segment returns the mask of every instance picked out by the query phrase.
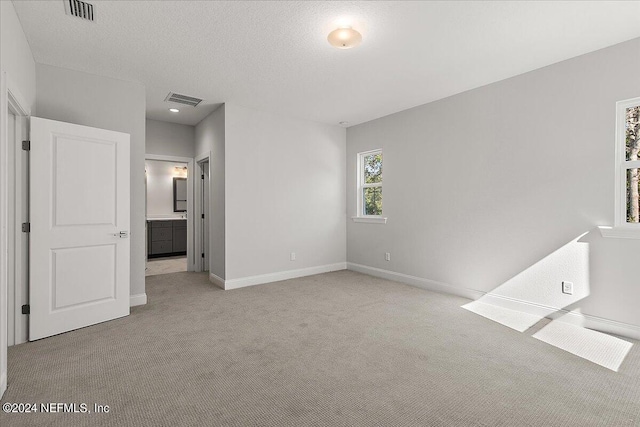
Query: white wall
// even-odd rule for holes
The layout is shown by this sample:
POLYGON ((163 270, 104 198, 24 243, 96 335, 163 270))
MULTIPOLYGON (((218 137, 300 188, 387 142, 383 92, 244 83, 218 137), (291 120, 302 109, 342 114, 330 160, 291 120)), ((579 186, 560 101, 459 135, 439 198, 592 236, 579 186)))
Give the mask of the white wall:
POLYGON ((193 158, 195 155, 195 127, 187 125, 159 121, 150 119, 146 119, 146 154, 150 154, 193 158))
POLYGON ((145 199, 144 176, 145 146, 145 88, 139 83, 124 81, 41 64, 36 65, 37 98, 36 105, 39 117, 129 133, 131 138, 131 294, 136 295, 145 293, 145 199))
MULTIPOLYGON (((587 275, 570 273, 578 279, 576 294, 588 290, 589 296, 568 308, 580 308, 583 313, 640 326, 640 277, 637 270, 640 240, 603 239, 594 227, 614 224, 614 143, 615 101, 640 96, 640 38, 458 95, 347 129, 348 150, 347 197, 348 217, 355 215, 355 182, 356 152, 378 148, 384 149, 384 215, 389 217, 386 225, 347 223, 347 261, 441 282, 458 289, 469 288, 489 292, 525 271, 539 271, 498 290, 515 298, 530 299, 542 294, 545 302, 565 306, 560 291, 563 274, 549 274, 539 261, 585 232, 590 233, 579 241, 589 243, 587 275), (391 262, 384 261, 384 252, 391 252, 391 262)), ((570 262, 567 267, 553 269, 560 272, 581 267, 570 262)))
POLYGON ((186 170, 184 173, 176 173, 175 167, 187 167, 187 163, 172 162, 151 160, 146 160, 145 164, 147 188, 147 218, 165 218, 170 217, 181 218, 184 213, 173 211, 173 178, 178 177, 187 178, 186 170))
POLYGON ((225 218, 226 213, 225 200, 225 107, 224 103, 198 124, 195 129, 195 150, 196 156, 206 153, 211 152, 210 165, 210 185, 209 210, 210 214, 209 229, 209 262, 210 272, 222 279, 226 277, 225 267, 226 263, 225 253, 226 249, 225 218))
MULTIPOLYGON (((3 1, 0 5, 0 69, 3 85, 0 96, 0 171, 0 243, 0 398, 6 389, 7 383, 7 344, 24 341, 27 323, 24 315, 20 326, 22 330, 19 337, 12 332, 16 330, 14 320, 14 280, 16 276, 14 245, 16 236, 21 234, 13 226, 14 215, 12 215, 16 194, 13 176, 16 170, 13 162, 15 147, 9 144, 11 134, 9 127, 7 90, 11 90, 14 96, 20 97, 21 107, 35 114, 36 81, 35 74, 35 63, 28 43, 12 3, 3 1), (8 337, 9 327, 12 333, 8 337)), ((26 302, 24 292, 21 301, 26 302)), ((23 165, 26 160, 23 154, 23 165)), ((18 289, 22 293, 25 289, 18 289)))
POLYGON ((32 53, 19 21, 12 2, 3 0, 0 4, 0 70, 7 73, 7 75, 11 81, 17 88, 26 103, 23 107, 31 109, 32 114, 35 114, 36 92, 36 75, 35 64, 32 53))
POLYGON ((346 131, 341 127, 285 117, 226 103, 225 157, 226 173, 226 280, 345 262, 345 213, 346 131), (297 261, 290 261, 290 252, 296 252, 297 261))

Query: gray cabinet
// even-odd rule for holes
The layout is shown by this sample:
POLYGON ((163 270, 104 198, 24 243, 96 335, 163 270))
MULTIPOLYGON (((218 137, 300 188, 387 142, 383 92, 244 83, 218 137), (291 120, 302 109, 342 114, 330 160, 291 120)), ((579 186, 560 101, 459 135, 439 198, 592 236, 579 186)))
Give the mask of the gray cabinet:
POLYGON ((186 220, 151 220, 147 221, 148 227, 148 257, 153 258, 167 256, 185 255, 187 248, 187 229, 186 220))
POLYGON ((186 221, 174 221, 176 222, 180 222, 183 224, 174 225, 172 229, 173 232, 172 237, 173 248, 173 252, 186 252, 187 248, 187 232, 186 221))

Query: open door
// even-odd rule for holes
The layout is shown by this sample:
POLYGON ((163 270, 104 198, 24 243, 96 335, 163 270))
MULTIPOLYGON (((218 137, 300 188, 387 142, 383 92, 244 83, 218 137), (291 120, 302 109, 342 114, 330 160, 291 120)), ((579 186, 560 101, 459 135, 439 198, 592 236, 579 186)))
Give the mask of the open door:
POLYGON ((30 341, 128 315, 130 304, 130 242, 129 238, 130 212, 130 135, 122 133, 32 117, 30 139, 30 275, 29 294, 30 304, 29 337, 30 341))
POLYGON ((204 254, 203 259, 202 271, 209 271, 210 258, 209 237, 209 226, 210 216, 209 209, 210 179, 209 162, 207 161, 201 164, 202 172, 202 201, 201 205, 202 209, 201 219, 202 223, 201 225, 202 235, 202 253, 204 254))

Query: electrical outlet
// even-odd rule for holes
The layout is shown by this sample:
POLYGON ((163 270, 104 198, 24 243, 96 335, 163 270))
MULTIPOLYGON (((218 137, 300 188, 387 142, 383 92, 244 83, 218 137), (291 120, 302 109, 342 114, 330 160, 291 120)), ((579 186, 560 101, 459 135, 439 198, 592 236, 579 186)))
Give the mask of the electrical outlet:
POLYGON ((565 294, 573 295, 573 290, 574 284, 571 282, 563 281, 562 284, 562 292, 565 294))
POLYGON ((295 252, 291 252, 290 256, 290 260, 293 261, 297 260, 296 259, 296 254, 295 252))
POLYGON ((390 261, 390 253, 386 252, 388 253, 385 253, 385 259, 386 261, 390 261))

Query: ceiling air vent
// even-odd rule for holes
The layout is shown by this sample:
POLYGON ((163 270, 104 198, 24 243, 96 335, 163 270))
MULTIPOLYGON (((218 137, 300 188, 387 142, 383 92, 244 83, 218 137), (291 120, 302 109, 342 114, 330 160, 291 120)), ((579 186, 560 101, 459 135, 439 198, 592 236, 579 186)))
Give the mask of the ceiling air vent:
POLYGON ((165 102, 172 102, 184 105, 195 107, 201 103, 202 99, 197 98, 170 92, 165 99, 165 102))
POLYGON ((66 14, 73 16, 86 20, 94 22, 95 21, 94 14, 94 5, 78 0, 64 0, 66 14))

